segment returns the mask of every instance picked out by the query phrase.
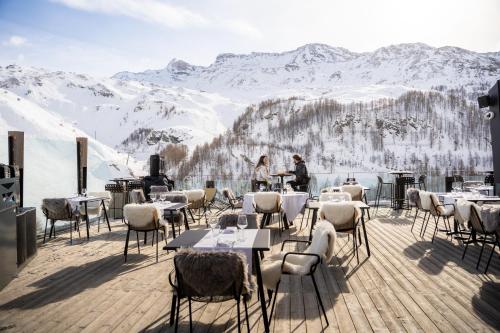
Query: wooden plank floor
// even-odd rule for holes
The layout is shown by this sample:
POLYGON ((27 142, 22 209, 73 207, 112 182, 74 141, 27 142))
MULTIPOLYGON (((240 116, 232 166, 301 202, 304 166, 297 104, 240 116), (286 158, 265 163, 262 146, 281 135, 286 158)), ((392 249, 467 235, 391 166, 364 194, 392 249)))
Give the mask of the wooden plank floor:
MULTIPOLYGON (((461 260, 462 246, 441 234, 431 243, 431 226, 424 238, 418 236, 422 220, 417 219, 414 232, 410 232, 412 217, 406 211, 399 214, 387 209, 381 209, 367 225, 372 255, 368 259, 365 247, 361 246, 359 266, 353 257, 351 244, 346 237, 339 237, 335 257, 329 265, 322 266, 316 276, 330 324, 328 328, 319 310, 310 278, 284 277, 280 289, 275 316, 271 324, 272 332, 367 332, 372 331, 389 332, 442 332, 500 331, 500 257, 498 252, 494 255, 488 274, 481 274, 491 247, 487 248, 480 271, 474 269, 480 246, 470 246, 465 261, 461 260)), ((73 245, 68 245, 69 234, 58 234, 57 238, 40 247, 38 254, 0 294, 0 331, 11 332, 173 332, 173 327, 168 326, 171 298, 168 275, 172 268, 172 252, 168 254, 160 249, 160 263, 155 263, 155 248, 141 243, 141 254, 137 254, 136 241, 131 242, 128 262, 124 264, 123 251, 126 230, 121 221, 113 221, 111 233, 103 228, 92 227, 90 241, 76 239, 73 245)), ((218 304, 193 304, 194 332, 213 332, 236 331, 236 309, 234 301, 218 304)), ((279 251, 282 239, 295 238, 305 239, 310 231, 306 228, 299 232, 300 216, 290 230, 280 234, 273 229, 273 252, 279 251)), ((255 294, 249 306, 251 332, 263 332, 263 325, 257 300, 255 294)), ((189 328, 186 304, 182 304, 180 332, 187 332, 189 328)))

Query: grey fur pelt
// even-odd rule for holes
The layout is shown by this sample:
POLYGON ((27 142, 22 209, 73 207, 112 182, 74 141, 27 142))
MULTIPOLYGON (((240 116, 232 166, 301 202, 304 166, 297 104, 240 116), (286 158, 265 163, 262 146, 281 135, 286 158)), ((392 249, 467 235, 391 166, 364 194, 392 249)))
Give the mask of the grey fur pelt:
MULTIPOLYGON (((219 224, 221 228, 221 229, 225 229, 227 227, 232 226, 236 227, 237 226, 238 216, 241 214, 233 213, 225 213, 220 216, 219 220, 219 224)), ((246 214, 248 226, 246 227, 249 229, 258 229, 258 227, 257 214, 253 213, 249 214, 246 214)))
POLYGON ((57 220, 61 220, 70 219, 72 215, 71 212, 71 208, 69 204, 65 198, 52 198, 48 199, 43 199, 42 204, 42 210, 46 217, 50 219, 57 220))
POLYGON ((410 203, 415 205, 419 199, 419 190, 414 188, 410 188, 407 190, 408 198, 410 203))
POLYGON ((243 253, 235 252, 208 252, 188 250, 184 250, 176 254, 174 258, 177 274, 178 293, 180 297, 227 296, 233 296, 236 292, 241 291, 241 295, 248 296, 251 290, 248 276, 248 272, 246 258, 243 253))

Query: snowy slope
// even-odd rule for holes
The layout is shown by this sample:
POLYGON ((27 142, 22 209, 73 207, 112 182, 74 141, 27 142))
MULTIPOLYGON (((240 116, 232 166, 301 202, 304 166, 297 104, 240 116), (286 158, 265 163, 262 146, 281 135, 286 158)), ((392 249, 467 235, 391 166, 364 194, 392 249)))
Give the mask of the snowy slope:
POLYGON ((244 109, 244 106, 219 95, 178 87, 165 87, 147 83, 129 82, 105 78, 95 78, 87 75, 62 72, 49 72, 41 69, 7 66, 0 69, 0 88, 14 93, 36 104, 50 113, 56 115, 104 143, 120 150, 129 152, 142 159, 164 146, 169 140, 150 146, 143 141, 138 143, 129 137, 138 131, 146 129, 160 131, 167 134, 165 137, 187 145, 191 148, 206 141, 223 132, 244 109), (127 145, 122 144, 127 140, 127 145))
MULTIPOLYGON (((0 141, 7 143, 7 131, 12 130, 25 131, 25 206, 33 206, 39 208, 42 198, 69 196, 77 191, 76 176, 76 144, 75 137, 87 135, 58 116, 51 113, 23 97, 6 90, 0 88, 0 141)), ((128 157, 124 154, 119 154, 113 149, 89 137, 88 176, 88 191, 101 191, 110 178, 121 176, 140 175, 144 165, 130 158, 127 167, 126 163, 128 157)), ((6 145, 5 143, 0 151, 0 161, 7 163, 8 159, 6 145)), ((43 214, 39 211, 37 215, 40 223, 43 214)))
MULTIPOLYGON (((222 92, 226 95, 239 98, 246 98, 256 101, 269 97, 313 94, 316 95, 329 94, 337 98, 336 90, 348 86, 356 90, 379 85, 427 90, 442 85, 452 88, 464 86, 470 94, 488 88, 500 75, 500 53, 478 53, 455 47, 444 47, 436 48, 420 43, 394 45, 378 49, 373 52, 361 53, 351 52, 345 49, 321 44, 308 44, 291 51, 280 53, 222 54, 217 57, 215 62, 207 67, 191 65, 181 60, 172 60, 165 69, 137 73, 125 72, 117 73, 114 77, 119 79, 187 87, 214 92, 222 92)), ((396 97, 407 89, 403 89, 388 97, 396 97)), ((364 93, 369 96, 370 88, 364 93)))

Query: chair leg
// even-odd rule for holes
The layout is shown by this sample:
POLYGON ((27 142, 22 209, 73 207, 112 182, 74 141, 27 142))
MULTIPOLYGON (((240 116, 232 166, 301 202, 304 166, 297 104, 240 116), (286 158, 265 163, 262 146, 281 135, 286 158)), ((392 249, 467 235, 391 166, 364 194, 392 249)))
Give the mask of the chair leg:
MULTIPOLYGON (((498 239, 496 239, 496 240, 493 245, 493 247, 490 254, 486 267, 485 266, 484 274, 486 274, 490 264, 492 257, 495 252, 495 248, 498 242, 498 239)), ((496 235, 495 238, 497 238, 498 237, 496 235)))
POLYGON ((241 333, 241 326, 240 309, 240 297, 238 297, 237 302, 237 317, 238 329, 238 333, 241 333))
POLYGON ((72 237, 73 225, 73 221, 74 220, 70 219, 70 243, 72 246, 72 237))
POLYGON ((248 312, 248 306, 247 301, 244 296, 243 299, 244 306, 245 312, 245 313, 247 328, 247 333, 250 333, 249 317, 248 312))
POLYGON ((46 231, 48 222, 48 218, 46 218, 46 222, 44 234, 43 243, 45 243, 46 239, 46 231))
POLYGON ((277 297, 278 293, 279 285, 280 285, 280 281, 278 281, 274 292, 274 296, 272 304, 271 311, 269 317, 269 325, 270 325, 272 318, 274 310, 277 297))
POLYGON ((193 329, 192 324, 192 308, 191 299, 192 298, 188 297, 188 301, 189 315, 189 322, 190 332, 192 333, 193 329))
POLYGON ((411 233, 413 230, 414 226, 419 210, 417 206, 416 211, 413 223, 411 229, 411 233))
POLYGON ((172 297, 171 308, 170 315, 169 326, 171 326, 175 323, 174 322, 176 311, 177 297, 173 292, 172 297))
POLYGON ((124 257, 126 263, 127 260, 127 256, 129 240, 130 233, 130 229, 127 230, 127 231, 125 247, 124 252, 124 257))
POLYGON ((177 297, 177 307, 175 323, 175 328, 174 332, 177 333, 178 329, 179 320, 180 304, 180 299, 181 298, 177 297))
POLYGON ((437 220, 435 216, 433 216, 435 223, 435 227, 432 238, 431 242, 433 242, 435 237, 437 233, 439 220, 440 218, 439 214, 437 218, 437 220))
POLYGON ((478 269, 481 261, 482 256, 486 242, 486 236, 485 234, 483 241, 483 242, 479 256, 476 266, 476 270, 478 269))
POLYGON ((153 237, 156 232, 156 262, 158 262, 158 243, 159 239, 158 230, 154 231, 153 232, 153 237))
POLYGON ((318 301, 322 311, 325 318, 325 320, 327 324, 327 326, 329 326, 329 322, 327 318, 326 314, 321 298, 318 288, 318 287, 313 274, 311 274, 311 279, 312 279, 316 294, 317 298, 318 301))
POLYGON ((469 234, 469 236, 466 242, 465 243, 465 247, 463 252, 462 257, 461 259, 463 260, 465 256, 468 246, 469 245, 472 234, 473 233, 469 234))
POLYGON ((424 222, 421 228, 421 237, 424 237, 425 235, 425 234, 427 227, 428 223, 430 219, 431 214, 429 212, 427 215, 427 220, 425 221, 424 222))
POLYGON ((138 252, 140 255, 140 248, 139 237, 138 233, 139 235, 139 231, 136 231, 136 238, 137 242, 138 252))
POLYGON ((355 229, 353 232, 353 251, 355 251, 355 253, 354 253, 357 259, 357 263, 359 266, 359 256, 357 240, 356 231, 355 229))

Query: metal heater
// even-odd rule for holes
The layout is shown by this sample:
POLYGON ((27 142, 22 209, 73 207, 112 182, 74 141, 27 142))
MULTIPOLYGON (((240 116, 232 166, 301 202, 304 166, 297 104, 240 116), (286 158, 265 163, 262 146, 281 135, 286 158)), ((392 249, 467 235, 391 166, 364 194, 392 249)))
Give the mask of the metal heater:
POLYGON ((495 85, 489 90, 488 95, 482 96, 478 98, 479 107, 484 108, 489 107, 488 111, 484 113, 484 118, 490 121, 491 140, 493 157, 494 177, 494 191, 495 195, 500 194, 500 80, 495 83, 495 85))
POLYGON ((87 165, 88 143, 88 139, 85 137, 76 137, 77 149, 77 186, 78 194, 82 194, 83 189, 87 190, 87 165))

